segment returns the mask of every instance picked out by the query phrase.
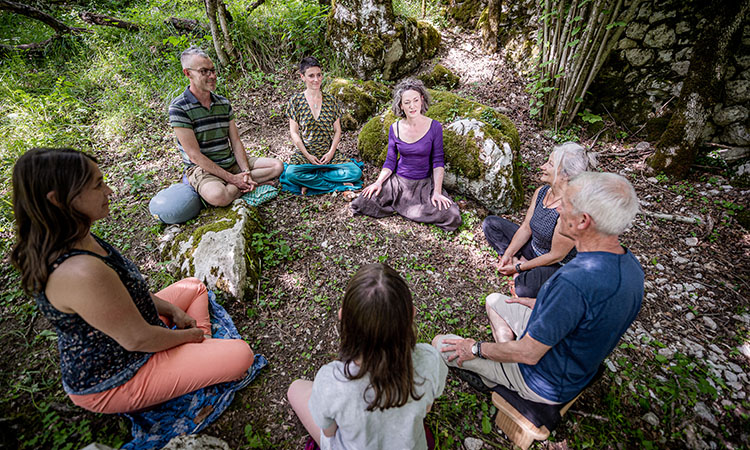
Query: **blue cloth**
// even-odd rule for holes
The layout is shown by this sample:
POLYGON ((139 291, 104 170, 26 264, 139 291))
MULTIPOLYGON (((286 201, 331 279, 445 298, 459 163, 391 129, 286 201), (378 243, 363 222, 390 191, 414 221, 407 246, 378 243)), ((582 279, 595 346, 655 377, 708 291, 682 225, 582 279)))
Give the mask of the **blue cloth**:
POLYGON ((317 195, 336 191, 355 190, 362 188, 362 169, 363 163, 352 159, 350 163, 317 165, 311 164, 284 164, 284 170, 279 179, 283 190, 300 195, 302 186, 308 188, 307 195, 317 195), (352 186, 342 184, 351 182, 352 186))
POLYGON ((525 383, 535 392, 546 399, 563 403, 575 397, 596 374, 598 366, 613 349, 639 312, 644 292, 644 273, 639 263, 628 249, 623 255, 606 252, 579 252, 577 257, 557 271, 541 288, 524 334, 528 334, 541 343, 551 347, 536 365, 519 364, 525 383))
MULTIPOLYGON (((209 386, 173 399, 145 412, 122 414, 131 420, 133 440, 120 448, 125 449, 143 449, 162 448, 173 438, 180 435, 197 433, 216 420, 230 405, 236 391, 247 386, 268 362, 264 356, 256 354, 254 362, 243 379, 209 386)), ((216 302, 214 293, 208 290, 209 302, 209 309, 212 319, 212 337, 222 339, 242 339, 226 310, 216 302)))

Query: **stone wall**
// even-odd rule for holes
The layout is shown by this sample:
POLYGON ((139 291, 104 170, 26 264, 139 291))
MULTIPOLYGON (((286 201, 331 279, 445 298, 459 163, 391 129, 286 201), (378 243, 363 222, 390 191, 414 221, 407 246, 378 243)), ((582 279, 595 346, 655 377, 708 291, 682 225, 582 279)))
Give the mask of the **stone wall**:
MULTIPOLYGON (((584 106, 601 115, 611 114, 618 122, 627 125, 633 132, 645 124, 648 140, 657 140, 666 127, 689 69, 693 46, 706 22, 700 11, 707 4, 699 0, 643 0, 636 16, 627 27, 589 90, 584 106)), ((726 82, 723 95, 704 131, 703 137, 705 141, 740 147, 750 146, 750 20, 744 26, 736 50, 726 63, 726 82)), ((515 2, 503 2, 502 20, 506 33, 499 38, 505 49, 508 60, 516 64, 520 71, 526 73, 532 68, 529 63, 537 51, 534 39, 539 11, 532 0, 522 0, 515 2)))

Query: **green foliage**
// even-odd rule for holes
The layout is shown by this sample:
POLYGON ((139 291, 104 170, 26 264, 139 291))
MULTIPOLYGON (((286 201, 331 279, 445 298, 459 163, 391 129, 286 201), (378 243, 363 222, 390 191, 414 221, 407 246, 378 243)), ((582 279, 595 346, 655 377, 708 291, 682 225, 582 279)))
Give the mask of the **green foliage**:
POLYGON ((578 114, 584 122, 591 124, 604 121, 600 115, 594 114, 589 110, 585 108, 584 112, 578 114))
POLYGON ((263 267, 275 267, 283 262, 292 260, 295 256, 296 252, 293 251, 286 241, 279 236, 279 230, 275 230, 263 233, 254 233, 252 236, 252 245, 258 255, 262 256, 263 267))

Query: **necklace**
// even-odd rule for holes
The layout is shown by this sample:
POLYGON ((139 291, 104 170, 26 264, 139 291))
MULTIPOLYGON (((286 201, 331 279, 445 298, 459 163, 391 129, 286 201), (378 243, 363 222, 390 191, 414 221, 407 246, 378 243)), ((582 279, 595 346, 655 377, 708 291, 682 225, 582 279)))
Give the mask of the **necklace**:
POLYGON ((549 209, 553 208, 553 204, 554 205, 558 204, 561 199, 558 197, 552 198, 553 194, 551 190, 550 190, 543 200, 542 204, 544 208, 549 209))

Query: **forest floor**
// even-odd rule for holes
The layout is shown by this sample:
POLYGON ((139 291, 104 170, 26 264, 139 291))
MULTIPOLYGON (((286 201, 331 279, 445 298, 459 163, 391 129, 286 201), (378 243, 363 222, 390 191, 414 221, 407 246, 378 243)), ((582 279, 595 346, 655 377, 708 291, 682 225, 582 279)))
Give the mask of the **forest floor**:
MULTIPOLYGON (((697 173, 684 182, 647 174, 644 159, 653 151, 635 137, 618 140, 601 135, 597 140, 579 126, 552 137, 530 118, 525 83, 499 56, 484 56, 473 37, 444 32, 443 51, 435 58, 462 78, 457 94, 500 109, 516 124, 520 135, 526 206, 539 183, 538 172, 556 141, 577 140, 599 152, 600 168, 626 176, 633 183, 645 211, 703 219, 696 225, 640 214, 621 240, 640 260, 646 274, 646 294, 640 314, 607 362, 606 376, 584 393, 549 440, 536 448, 749 447, 750 343, 750 233, 738 225, 734 214, 748 206, 748 191, 730 187, 721 173, 697 173)), ((286 389, 295 378, 313 378, 318 368, 336 357, 338 346, 337 311, 347 281, 360 265, 377 261, 389 263, 407 279, 416 302, 419 342, 429 342, 435 334, 449 332, 486 340, 490 334, 483 299, 492 292, 508 293, 507 280, 495 270, 498 258, 485 239, 480 225, 488 212, 472 200, 457 197, 465 224, 454 234, 396 217, 377 219, 351 215, 348 202, 339 194, 305 197, 284 194, 259 208, 266 227, 261 239, 269 253, 255 298, 244 302, 225 301, 225 306, 248 343, 271 362, 256 381, 237 395, 231 408, 203 433, 223 438, 233 448, 301 448, 307 435, 286 401, 286 389)), ((80 439, 64 430, 102 440, 100 430, 108 430, 114 442, 128 439, 126 420, 82 412, 62 396, 54 337, 45 319, 15 319, 32 304, 3 303, 0 333, 4 339, 3 386, 16 396, 4 403, 1 446, 52 447, 45 444, 29 445, 39 424, 56 439, 80 439), (42 397, 49 399, 49 390, 55 391, 59 401, 46 401, 40 413, 42 397)), ((162 270, 156 242, 163 227, 155 225, 147 210, 148 198, 178 177, 179 160, 167 122, 153 124, 142 155, 123 154, 115 144, 97 155, 113 187, 112 214, 96 230, 139 264, 155 290, 173 279, 162 270), (140 182, 131 175, 134 169, 152 174, 153 183, 140 182)), ((230 92, 243 140, 251 153, 274 156, 288 161, 292 151, 283 109, 289 95, 302 88, 296 75, 289 70, 278 83, 250 91, 230 92)), ((428 420, 441 448, 461 448, 466 437, 481 439, 485 448, 508 448, 510 443, 493 427, 488 427, 494 411, 491 401, 449 373, 445 394, 436 402, 428 420)), ((345 133, 340 149, 357 158, 356 133, 345 133)), ((364 174, 366 184, 374 180, 380 169, 366 164, 364 174)), ((520 223, 526 208, 504 216, 520 223)))

